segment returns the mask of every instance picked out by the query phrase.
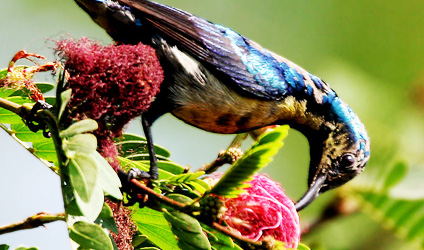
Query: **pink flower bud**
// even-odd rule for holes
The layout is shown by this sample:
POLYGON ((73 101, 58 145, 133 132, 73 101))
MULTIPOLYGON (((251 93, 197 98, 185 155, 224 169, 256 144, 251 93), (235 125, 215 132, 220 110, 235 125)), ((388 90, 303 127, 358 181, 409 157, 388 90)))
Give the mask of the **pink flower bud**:
POLYGON ((221 218, 232 228, 239 232, 243 236, 253 240, 262 240, 271 237, 279 241, 285 242, 285 247, 297 249, 301 232, 300 228, 299 217, 293 202, 286 195, 280 184, 272 180, 266 175, 255 174, 250 182, 251 186, 246 189, 247 193, 242 194, 237 197, 232 199, 226 198, 221 198, 227 210, 221 218))

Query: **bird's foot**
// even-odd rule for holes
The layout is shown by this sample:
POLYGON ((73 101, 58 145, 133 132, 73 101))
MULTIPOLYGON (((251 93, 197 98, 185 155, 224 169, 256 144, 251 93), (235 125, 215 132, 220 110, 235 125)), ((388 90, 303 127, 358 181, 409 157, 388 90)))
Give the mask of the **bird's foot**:
POLYGON ((40 110, 48 110, 53 108, 53 106, 44 101, 39 101, 34 104, 34 105, 27 116, 23 118, 25 119, 24 120, 29 129, 33 132, 37 132, 38 130, 42 130, 43 134, 46 138, 50 138, 52 134, 48 131, 48 127, 47 124, 38 117, 37 116, 37 112, 40 110))
POLYGON ((132 206, 138 202, 140 207, 141 208, 145 206, 148 200, 148 196, 149 195, 137 192, 134 188, 134 184, 132 184, 132 180, 135 179, 139 181, 148 187, 152 188, 152 184, 151 180, 154 180, 158 178, 157 175, 152 174, 148 172, 135 168, 131 168, 128 172, 123 172, 125 171, 120 170, 118 174, 122 184, 121 190, 127 194, 127 203, 123 204, 126 206, 132 206))

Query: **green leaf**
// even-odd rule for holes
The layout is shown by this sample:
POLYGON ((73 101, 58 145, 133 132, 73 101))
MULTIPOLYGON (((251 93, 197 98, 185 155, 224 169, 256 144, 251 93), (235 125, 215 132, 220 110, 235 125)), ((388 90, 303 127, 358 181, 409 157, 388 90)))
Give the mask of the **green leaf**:
POLYGON ((182 166, 176 163, 169 161, 164 161, 158 160, 158 168, 159 168, 166 171, 176 175, 178 174, 182 174, 185 170, 186 169, 182 166))
POLYGON ((62 146, 64 151, 68 158, 72 157, 78 152, 91 155, 92 153, 96 152, 97 145, 97 141, 96 137, 92 134, 77 134, 67 139, 63 139, 63 144, 62 146))
POLYGON ((134 206, 130 208, 134 211, 132 218, 136 224, 140 232, 148 237, 150 241, 151 241, 159 247, 164 250, 173 250, 178 249, 177 242, 174 235, 171 231, 170 227, 167 221, 164 217, 162 213, 151 209, 147 208, 140 209, 134 206))
POLYGON ((357 187, 357 195, 364 204, 364 211, 373 218, 381 222, 387 228, 391 229, 400 236, 411 241, 419 241, 424 247, 424 231, 423 227, 424 219, 424 198, 422 181, 424 178, 424 170, 421 168, 412 168, 408 171, 404 163, 398 163, 393 165, 386 175, 383 175, 382 181, 383 185, 377 185, 372 189, 361 189, 361 186, 357 187))
POLYGON ((205 174, 204 173, 203 171, 198 171, 200 172, 182 174, 177 175, 170 177, 172 178, 166 178, 168 179, 170 183, 184 183, 192 181, 197 179, 201 176, 205 174))
POLYGON ((250 186, 244 182, 250 181, 251 176, 267 165, 271 161, 273 157, 283 145, 283 140, 287 135, 289 127, 287 126, 280 126, 260 137, 256 143, 238 160, 233 165, 221 178, 215 186, 210 191, 211 194, 233 198, 244 192, 242 188, 250 186))
POLYGON ((116 234, 120 233, 118 231, 118 229, 115 220, 113 216, 113 213, 111 209, 107 203, 104 203, 101 211, 98 217, 95 221, 95 223, 99 225, 103 228, 104 228, 108 229, 116 234))
POLYGON ((68 156, 69 160, 69 165, 68 163, 70 181, 72 186, 78 194, 81 199, 85 202, 89 201, 94 191, 99 185, 98 171, 98 167, 95 160, 90 154, 86 154, 81 152, 77 152, 72 156, 68 156))
POLYGON ((49 138, 45 138, 41 130, 35 133, 33 132, 21 121, 20 123, 11 125, 11 129, 18 139, 19 139, 26 142, 42 142, 51 141, 51 143, 53 143, 51 139, 49 138))
POLYGON ((301 243, 299 243, 297 250, 311 250, 309 247, 301 243))
POLYGON ((390 171, 387 175, 384 180, 383 188, 386 190, 388 190, 395 186, 397 184, 405 177, 408 172, 408 165, 405 164, 407 163, 402 162, 398 162, 391 167, 390 171))
POLYGON ((57 105, 56 104, 56 97, 45 97, 47 96, 44 97, 46 102, 53 106, 57 105))
POLYGON ((38 88, 39 89, 41 93, 45 93, 54 89, 55 88, 55 84, 54 84, 47 82, 38 82, 36 83, 35 83, 38 88))
MULTIPOLYGON (((22 122, 22 118, 16 114, 12 112, 2 108, 0 108, 0 123, 13 124, 18 124, 22 122)), ((19 104, 31 103, 32 101, 31 102, 28 98, 18 97, 9 97, 8 100, 16 103, 19 104)))
POLYGON ((134 236, 133 239, 132 245, 136 248, 137 247, 147 240, 148 238, 147 236, 140 234, 138 234, 134 236))
POLYGON ((171 229, 174 234, 178 237, 178 242, 179 246, 183 249, 189 249, 188 246, 191 246, 195 249, 212 249, 208 239, 203 232, 200 223, 194 218, 182 212, 174 210, 169 212, 165 210, 163 214, 165 218, 171 225, 171 229))
POLYGON ((34 247, 26 248, 28 247, 21 247, 14 249, 17 250, 38 250, 38 248, 34 247))
MULTIPOLYGON (((137 168, 143 171, 149 172, 150 162, 148 161, 134 161, 121 157, 117 157, 118 161, 119 161, 122 168, 127 171, 131 168, 137 168)), ((163 179, 168 178, 173 176, 173 174, 159 168, 159 179, 163 179)))
POLYGON ((81 248, 85 249, 102 250, 113 250, 113 246, 112 242, 107 234, 103 230, 101 227, 95 224, 91 224, 83 221, 76 221, 70 229, 69 234, 70 238, 74 241, 79 244, 81 248))
POLYGON ((69 90, 66 90, 61 93, 60 94, 60 105, 61 105, 59 110, 58 117, 59 121, 62 117, 62 115, 66 108, 71 98, 72 94, 72 89, 67 89, 69 90))
POLYGON ((46 138, 46 140, 41 141, 37 142, 33 142, 33 147, 34 153, 36 156, 51 162, 57 163, 58 160, 55 146, 52 140, 46 138))
POLYGON ((195 249, 199 250, 201 249, 210 250, 211 246, 206 236, 202 233, 194 233, 188 232, 179 228, 173 226, 172 225, 171 230, 178 238, 178 244, 180 248, 186 250, 195 249))
POLYGON ((13 94, 15 91, 16 90, 5 88, 0 88, 0 98, 6 98, 13 94))
POLYGON ((84 133, 92 131, 97 129, 98 127, 98 125, 96 121, 91 119, 85 119, 80 121, 79 121, 71 125, 66 129, 60 132, 60 137, 63 138, 67 138, 72 137, 75 135, 84 133))
POLYGON ((0 80, 6 78, 8 73, 8 68, 4 68, 6 69, 1 69, 0 72, 0 80))
POLYGON ((163 214, 165 218, 168 222, 170 222, 171 226, 179 229, 180 230, 186 231, 192 233, 201 233, 202 229, 199 222, 194 218, 184 213, 177 211, 164 211, 163 214))
POLYGON ((210 242, 212 246, 213 247, 220 250, 242 250, 242 248, 233 242, 232 238, 215 229, 216 228, 209 227, 208 225, 201 223, 203 229, 206 233, 210 242))
POLYGON ((92 155, 96 161, 99 171, 99 180, 104 192, 105 192, 105 195, 110 196, 118 200, 122 200, 123 198, 122 194, 120 190, 121 185, 121 181, 116 173, 107 161, 96 151, 95 150, 92 154, 92 155))
POLYGON ((192 203, 193 199, 191 199, 191 198, 181 194, 175 193, 170 193, 165 196, 173 200, 177 201, 181 203, 189 204, 192 203))
MULTIPOLYGON (((8 250, 10 246, 5 244, 1 244, 0 246, 0 250, 8 250)), ((1 71, 0 73, 1 75, 1 71)))
MULTIPOLYGON (((123 134, 123 135, 116 144, 119 145, 119 154, 123 157, 130 157, 130 156, 139 154, 148 153, 147 148, 147 143, 146 139, 137 135, 133 134, 123 134)), ((157 156, 161 156, 166 158, 170 156, 170 152, 161 146, 155 145, 155 152, 157 156)), ((135 160, 139 160, 137 159, 132 159, 135 160)))
MULTIPOLYGON (((44 83, 38 82, 40 83, 35 83, 38 88, 39 89, 41 93, 45 93, 53 89, 54 89, 55 85, 51 83, 44 83)), ((12 94, 9 96, 24 96, 24 97, 28 95, 28 91, 26 90, 19 90, 17 91, 16 91, 12 94)))

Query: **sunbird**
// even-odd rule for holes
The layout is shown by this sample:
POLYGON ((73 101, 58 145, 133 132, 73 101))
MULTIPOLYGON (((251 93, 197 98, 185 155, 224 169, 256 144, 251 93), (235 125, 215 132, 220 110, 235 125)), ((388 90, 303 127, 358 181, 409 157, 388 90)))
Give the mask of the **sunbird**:
POLYGON ((210 132, 225 134, 242 133, 272 125, 287 124, 305 135, 310 145, 310 161, 308 183, 308 190, 296 204, 298 211, 308 205, 321 193, 344 184, 363 171, 370 156, 370 140, 363 124, 349 106, 341 100, 333 89, 325 82, 287 59, 261 47, 260 45, 228 28, 211 22, 181 10, 147 0, 75 0, 80 7, 118 43, 129 44, 143 43, 152 46, 156 51, 165 75, 165 79, 160 88, 160 92, 156 97, 148 111, 142 114, 142 122, 148 145, 150 157, 151 170, 143 175, 155 179, 159 177, 150 128, 156 119, 166 113, 170 113, 188 124, 210 132))

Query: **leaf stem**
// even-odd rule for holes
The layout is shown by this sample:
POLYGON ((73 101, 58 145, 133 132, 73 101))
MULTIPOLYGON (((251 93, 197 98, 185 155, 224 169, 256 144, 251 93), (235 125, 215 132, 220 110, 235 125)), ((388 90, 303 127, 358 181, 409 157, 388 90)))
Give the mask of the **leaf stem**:
POLYGON ((23 221, 5 226, 1 227, 0 228, 0 235, 4 234, 21 230, 30 229, 45 225, 45 224, 57 221, 65 221, 65 214, 63 213, 55 214, 51 214, 43 212, 42 212, 27 218, 23 221))

